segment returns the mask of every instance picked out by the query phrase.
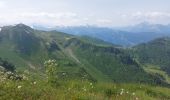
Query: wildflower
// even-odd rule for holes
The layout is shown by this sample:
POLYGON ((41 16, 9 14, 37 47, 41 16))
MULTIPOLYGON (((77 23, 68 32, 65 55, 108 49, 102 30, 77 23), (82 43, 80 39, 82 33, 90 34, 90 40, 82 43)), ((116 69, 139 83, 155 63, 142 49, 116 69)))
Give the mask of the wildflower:
POLYGON ((130 92, 127 91, 126 93, 128 94, 130 92))
POLYGON ((23 86, 19 86, 17 88, 19 89, 23 86))
POLYGON ((14 78, 14 76, 10 76, 9 78, 13 80, 14 78))
POLYGON ((89 84, 91 88, 94 88, 93 83, 91 83, 89 84))
POLYGON ((13 73, 9 71, 5 73, 9 75, 13 73))
POLYGON ((82 91, 87 91, 85 87, 81 88, 84 90, 82 91))
POLYGON ((122 95, 124 93, 124 89, 121 89, 120 95, 122 95))
POLYGON ((123 93, 123 91, 121 91, 120 94, 121 96, 123 93))
POLYGON ((34 86, 36 83, 37 82, 33 82, 34 86))
POLYGON ((67 73, 62 73, 63 76, 67 75, 65 74, 67 73))
POLYGON ((90 87, 91 86, 94 84, 90 83, 90 87))
POLYGON ((56 60, 49 60, 45 62, 44 65, 46 69, 46 73, 48 77, 48 79, 47 77, 48 82, 53 83, 54 80, 57 80, 56 72, 57 74, 56 70, 57 72, 57 66, 55 66, 59 64, 56 64, 56 60))
POLYGON ((134 96, 135 94, 133 91, 132 95, 134 96))
POLYGON ((135 100, 139 100, 138 96, 137 98, 136 96, 135 100))
POLYGON ((24 75, 22 76, 23 80, 29 80, 27 79, 29 78, 24 75))

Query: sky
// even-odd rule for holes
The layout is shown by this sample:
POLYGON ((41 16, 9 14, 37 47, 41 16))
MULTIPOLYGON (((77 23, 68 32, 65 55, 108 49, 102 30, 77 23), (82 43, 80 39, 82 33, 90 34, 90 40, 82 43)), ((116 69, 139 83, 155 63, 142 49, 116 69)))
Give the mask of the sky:
POLYGON ((137 24, 143 22, 147 22, 155 24, 169 24, 170 22, 170 0, 0 0, 0 25, 7 25, 12 24, 23 23, 29 25, 42 25, 50 27, 57 26, 71 26, 88 25, 92 25, 108 27, 124 26, 137 24))

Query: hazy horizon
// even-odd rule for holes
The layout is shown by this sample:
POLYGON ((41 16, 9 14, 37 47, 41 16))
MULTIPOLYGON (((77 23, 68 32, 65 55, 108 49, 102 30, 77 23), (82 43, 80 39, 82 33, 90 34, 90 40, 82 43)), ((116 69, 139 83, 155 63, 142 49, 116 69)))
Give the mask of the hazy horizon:
POLYGON ((170 22, 170 6, 169 8, 170 1, 166 0, 127 0, 129 1, 123 0, 68 0, 70 1, 62 0, 50 0, 46 1, 36 0, 0 0, 0 14, 1 12, 0 19, 0 25, 7 25, 12 24, 23 23, 29 25, 40 25, 52 27, 55 26, 71 26, 90 25, 108 27, 124 26, 137 24, 143 22, 148 22, 152 24, 169 24, 170 22))

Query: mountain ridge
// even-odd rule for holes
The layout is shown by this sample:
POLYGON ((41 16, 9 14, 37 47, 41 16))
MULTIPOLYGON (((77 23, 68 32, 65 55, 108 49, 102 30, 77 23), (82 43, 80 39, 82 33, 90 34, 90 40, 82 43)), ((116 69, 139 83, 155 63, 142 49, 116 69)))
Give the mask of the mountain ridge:
POLYGON ((59 72, 65 72, 69 74, 69 79, 75 78, 73 79, 79 78, 85 74, 87 74, 87 78, 90 80, 104 81, 119 82, 133 82, 159 84, 165 84, 161 79, 156 76, 146 73, 130 56, 124 49, 113 45, 108 44, 99 45, 101 41, 92 41, 88 39, 83 39, 79 37, 55 31, 51 31, 47 32, 47 31, 32 30, 31 28, 21 24, 14 26, 3 29, 0 33, 1 39, 0 45, 0 49, 1 57, 3 54, 3 58, 8 58, 10 62, 15 64, 24 70, 29 69, 33 71, 39 71, 39 70, 43 72, 43 64, 45 60, 52 59, 56 59, 61 67, 59 67, 59 72), (24 47, 24 52, 22 51, 24 47), (34 66, 34 68, 31 67, 34 66))

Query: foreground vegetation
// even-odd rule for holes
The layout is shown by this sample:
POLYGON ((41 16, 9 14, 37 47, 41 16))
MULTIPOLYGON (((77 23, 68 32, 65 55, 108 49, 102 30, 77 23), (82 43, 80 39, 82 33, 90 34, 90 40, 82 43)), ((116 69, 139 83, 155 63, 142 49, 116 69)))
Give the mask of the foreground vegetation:
POLYGON ((103 83, 93 83, 86 81, 60 81, 55 85, 51 85, 46 82, 47 81, 35 80, 29 80, 19 81, 5 80, 4 82, 0 82, 0 86, 1 90, 0 91, 0 99, 3 100, 12 100, 10 99, 17 100, 24 100, 22 99, 31 100, 69 100, 67 99, 76 100, 107 100, 111 99, 122 100, 169 100, 170 98, 170 89, 166 88, 146 85, 136 84, 123 84, 103 83))
POLYGON ((89 80, 85 78, 79 79, 78 80, 74 79, 69 80, 67 79, 63 79, 58 75, 57 74, 57 68, 58 66, 55 60, 49 60, 44 63, 45 68, 46 70, 45 74, 46 73, 43 77, 38 74, 32 75, 29 71, 25 71, 21 73, 15 71, 11 71, 1 68, 0 73, 0 99, 3 100, 56 100, 69 100, 67 99, 74 100, 115 100, 113 99, 120 100, 169 100, 170 98, 170 89, 165 87, 155 86, 140 84, 134 83, 136 84, 130 83, 126 84, 120 83, 116 83, 94 82, 89 80))

